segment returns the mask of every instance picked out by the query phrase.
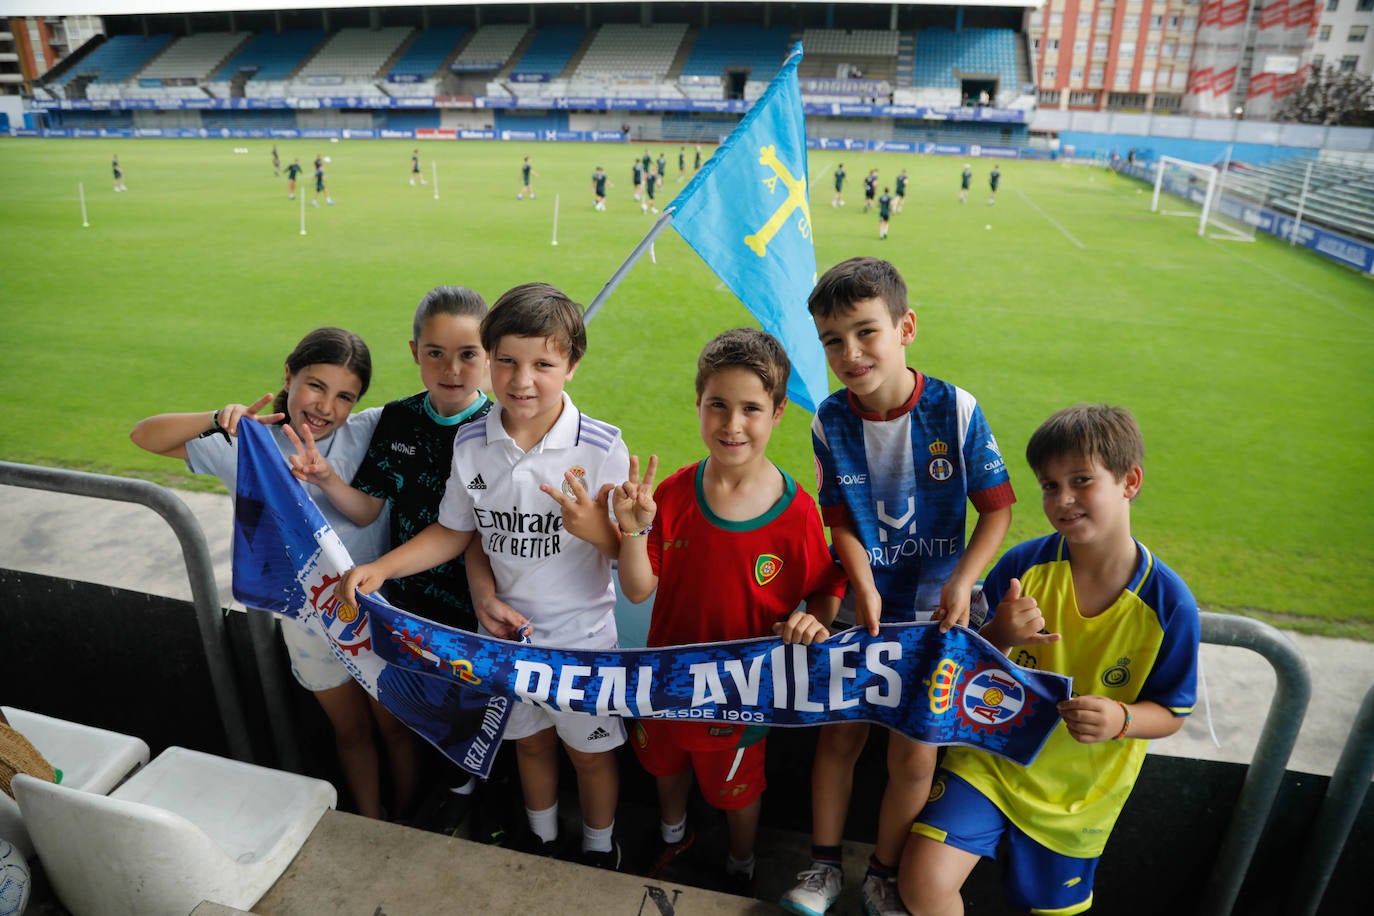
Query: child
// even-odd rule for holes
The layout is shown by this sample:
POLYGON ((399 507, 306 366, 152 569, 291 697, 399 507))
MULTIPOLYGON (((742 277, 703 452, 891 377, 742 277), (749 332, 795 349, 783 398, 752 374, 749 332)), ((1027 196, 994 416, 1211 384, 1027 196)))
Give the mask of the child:
POLYGON ((647 171, 645 175, 645 195, 644 199, 641 203, 641 212, 646 213, 650 212, 657 213, 659 212, 655 202, 657 185, 660 179, 658 174, 653 171, 647 171))
POLYGON ((845 202, 842 195, 842 190, 846 175, 843 163, 840 163, 834 173, 834 195, 832 199, 832 208, 843 206, 845 202))
POLYGON ((414 148, 412 153, 411 162, 411 170, 410 185, 415 186, 418 178, 419 184, 423 185, 427 183, 423 176, 420 160, 418 153, 418 148, 414 148))
POLYGON ((885 240, 887 237, 892 210, 893 198, 888 187, 884 187, 882 195, 878 198, 879 220, 879 233, 880 240, 885 240))
POLYGON ((1101 405, 1083 405, 1059 411, 1034 431, 1025 455, 1041 486, 1043 510, 1055 532, 1009 549, 989 574, 983 590, 993 611, 981 633, 1019 664, 1073 676, 1076 695, 1058 705, 1063 720, 1030 766, 1023 768, 981 751, 952 747, 945 758, 936 791, 913 828, 902 857, 901 899, 917 914, 962 914, 960 888, 980 856, 1005 855, 1004 879, 1009 902, 1020 911, 1076 914, 1092 907, 1095 865, 1141 768, 1148 740, 1174 735, 1194 704, 1200 624, 1197 604, 1180 578, 1131 536, 1130 507, 1142 484, 1144 445, 1137 423, 1127 410, 1101 405))
POLYGON ((112 159, 113 189, 116 192, 128 191, 123 179, 123 172, 119 162, 117 154, 115 154, 112 159))
POLYGON ((274 177, 279 177, 281 169, 279 153, 276 145, 274 143, 271 153, 274 173, 274 177))
MULTIPOLYGON (((436 523, 374 562, 351 569, 335 589, 340 600, 355 604, 355 591, 374 592, 388 578, 411 575, 457 557, 473 545, 467 561, 484 554, 491 566, 468 570, 474 605, 483 631, 507 639, 529 626, 534 643, 562 648, 603 650, 617 647, 611 562, 619 554, 619 534, 608 505, 609 492, 629 475, 628 455, 618 429, 580 413, 564 391, 587 347, 580 307, 547 283, 532 283, 513 288, 498 300, 481 324, 482 345, 490 357, 493 389, 500 402, 481 423, 471 424, 456 436, 451 469, 436 523)), ((555 713, 524 703, 514 705, 505 736, 514 743, 530 828, 543 853, 558 849, 558 744, 561 737, 577 772, 583 819, 583 862, 618 869, 620 856, 613 834, 619 782, 614 750, 624 742, 624 726, 618 718, 555 713)))
MULTIPOLYGON (((851 586, 840 615, 877 634, 879 622, 939 621, 941 630, 968 622, 973 586, 1006 535, 1014 497, 1004 462, 978 403, 966 391, 907 367, 905 349, 916 335, 916 316, 909 307, 905 283, 890 262, 868 257, 850 259, 825 272, 808 303, 831 369, 846 387, 823 401, 812 424, 822 513, 851 586), (965 546, 967 502, 980 513, 972 535, 965 546)), ((823 914, 841 891, 840 847, 852 789, 853 769, 870 730, 866 723, 836 723, 820 727, 813 774, 813 863, 782 903, 796 914, 823 914)), ((888 778, 879 814, 876 844, 863 885, 866 910, 873 914, 902 913, 894 876, 908 831, 930 790, 937 748, 888 731, 888 778)))
MULTIPOLYGON (((462 426, 483 419, 492 407, 482 390, 487 358, 480 341, 480 323, 488 309, 479 294, 464 287, 442 286, 427 292, 414 312, 410 349, 426 390, 384 406, 365 456, 349 484, 321 456, 308 429, 301 444, 287 427, 287 436, 298 442, 296 455, 290 458, 295 476, 324 490, 331 503, 358 525, 371 524, 389 502, 390 547, 401 546, 436 521, 451 463, 454 437, 462 426)), ((475 632, 478 626, 461 557, 411 576, 388 581, 381 591, 391 604, 447 625, 475 632)), ((451 834, 466 814, 476 782, 465 774, 458 775, 435 818, 441 829, 451 834)))
POLYGON ((907 171, 904 167, 900 172, 896 178, 895 189, 895 212, 899 213, 903 211, 909 177, 907 171))
MULTIPOLYGON (((766 446, 783 413, 790 363, 779 341, 760 330, 740 329, 724 333, 707 344, 699 359, 696 383, 700 433, 709 457, 677 471, 653 491, 657 459, 652 457, 643 480, 638 477, 638 459, 631 458, 631 478, 614 492, 613 507, 622 532, 619 566, 622 594, 638 604, 657 588, 647 643, 652 647, 742 639, 780 633, 786 641, 808 644, 826 638, 843 589, 812 498, 766 457, 766 446), (770 554, 781 568, 771 575, 760 573, 762 558, 770 554), (794 613, 804 599, 809 610, 794 613)), ((655 878, 694 841, 685 821, 694 771, 707 802, 726 812, 731 846, 725 869, 728 890, 748 896, 754 869, 754 845, 764 784, 765 741, 751 742, 747 727, 651 720, 634 722, 635 748, 644 767, 657 777, 663 849, 651 873, 655 878)))
MULTIPOLYGON (((377 407, 352 415, 353 408, 368 388, 371 372, 370 352, 360 337, 338 328, 324 327, 307 334, 286 359, 283 389, 275 396, 268 394, 250 405, 231 403, 217 410, 152 416, 138 423, 131 432, 132 442, 151 452, 184 460, 192 472, 216 475, 233 494, 237 485, 237 424, 250 420, 268 424, 283 456, 293 451, 284 429, 288 426, 312 436, 324 458, 341 474, 352 474, 364 455, 381 412, 377 407), (273 414, 259 414, 271 402, 273 414)), ((372 818, 382 817, 378 756, 373 736, 374 721, 386 745, 399 810, 411 805, 416 748, 410 730, 375 701, 352 678, 324 640, 293 620, 281 619, 281 629, 296 680, 315 695, 331 723, 344 776, 359 813, 372 818)), ((353 524, 314 486, 308 491, 353 557, 365 561, 379 555, 388 535, 384 522, 364 527, 353 524)))
POLYGON ((961 204, 966 203, 971 181, 972 173, 970 165, 964 164, 961 174, 961 181, 960 200, 961 204))
POLYGON ((876 190, 879 178, 878 171, 875 167, 864 179, 865 198, 864 211, 868 211, 875 205, 876 190))
POLYGON ((989 175, 990 196, 988 202, 989 205, 994 205, 1000 181, 1000 168, 996 165, 994 165, 989 175))

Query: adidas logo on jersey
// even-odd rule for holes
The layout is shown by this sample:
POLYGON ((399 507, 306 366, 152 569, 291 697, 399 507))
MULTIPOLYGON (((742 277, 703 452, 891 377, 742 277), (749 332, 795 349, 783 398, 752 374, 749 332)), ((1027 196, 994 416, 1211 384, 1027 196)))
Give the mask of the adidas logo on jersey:
POLYGON ((467 489, 472 490, 486 490, 486 485, 480 473, 467 484, 467 489))
POLYGON ((597 727, 592 733, 587 736, 587 741, 594 741, 608 739, 611 737, 610 733, 603 727, 597 727))

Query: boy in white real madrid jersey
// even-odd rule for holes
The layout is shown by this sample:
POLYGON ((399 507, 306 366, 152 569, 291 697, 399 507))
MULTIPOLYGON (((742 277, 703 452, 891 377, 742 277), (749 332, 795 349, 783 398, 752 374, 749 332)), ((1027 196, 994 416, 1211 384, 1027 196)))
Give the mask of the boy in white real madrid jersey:
MULTIPOLYGON (((618 554, 621 537, 608 505, 609 491, 629 477, 628 453, 617 428, 582 414, 564 391, 587 347, 581 308, 549 283, 529 283, 511 289, 496 302, 481 324, 481 341, 489 356, 493 391, 499 402, 483 421, 464 426, 455 438, 452 467, 437 521, 406 544, 346 574, 336 589, 341 600, 354 604, 354 590, 371 593, 387 579, 413 574, 464 553, 475 607, 483 631, 507 640, 528 626, 532 643, 554 647, 598 650, 618 647, 611 562, 618 554)), ((558 849, 558 748, 561 738, 577 773, 583 822, 582 859, 586 864, 618 869, 621 855, 612 835, 619 788, 615 749, 625 742, 620 718, 555 713, 523 702, 514 707, 504 737, 516 742, 517 762, 531 831, 541 852, 552 853, 558 849)))
POLYGON ((1123 408, 1085 404, 1059 411, 1036 430, 1026 447, 1027 460, 1040 483, 1043 509, 1055 533, 1019 544, 1007 552, 988 575, 983 589, 992 613, 980 632, 1019 665, 1072 676, 1075 695, 1058 705, 1062 719, 1032 764, 1023 768, 977 750, 950 747, 929 800, 912 829, 900 866, 901 900, 918 916, 963 914, 960 888, 981 856, 1002 858, 1007 899, 1016 911, 1072 915, 1092 908, 1094 868, 1140 771, 1148 741, 1176 733, 1195 702, 1200 621, 1197 605, 1184 582, 1131 535, 1130 508, 1143 483, 1143 440, 1135 419, 1123 408))
MULTIPOLYGON (((942 631, 968 622, 973 588, 1008 531, 1014 496, 1004 463, 980 406, 969 392, 908 367, 906 349, 916 336, 916 315, 909 307, 905 282, 890 262, 862 256, 835 265, 821 277, 807 302, 829 365, 845 387, 822 402, 811 425, 818 477, 818 503, 851 586, 838 618, 876 633, 880 623, 939 621, 942 631), (971 502, 979 517, 965 543, 967 506, 971 502)), ((812 863, 780 903, 801 916, 820 916, 837 900, 842 888, 841 847, 856 763, 870 733, 867 722, 843 722, 820 726, 812 780, 812 863)), ((903 913, 896 881, 897 868, 912 822, 927 798, 936 765, 936 748, 889 730, 887 755, 888 779, 879 810, 876 843, 862 886, 865 910, 873 916, 903 913)))

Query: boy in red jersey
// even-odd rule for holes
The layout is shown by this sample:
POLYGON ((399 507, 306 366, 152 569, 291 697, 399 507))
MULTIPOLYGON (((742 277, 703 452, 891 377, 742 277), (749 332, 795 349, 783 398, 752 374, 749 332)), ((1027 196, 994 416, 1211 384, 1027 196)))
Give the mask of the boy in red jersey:
MULTIPOLYGON (((830 555, 815 501, 795 481, 766 458, 766 445, 783 412, 790 362, 778 340, 757 329, 736 329, 711 340, 699 358, 696 386, 701 435, 709 457, 672 474, 655 491, 656 456, 641 479, 637 457, 631 457, 630 480, 613 492, 612 505, 623 536, 618 564, 622 594, 638 604, 657 589, 647 642, 652 647, 725 641, 777 634, 786 641, 807 644, 825 639, 843 592, 843 576, 830 555)), ((644 767, 657 778, 663 847, 652 872, 659 873, 694 841, 685 821, 694 772, 707 803, 726 812, 730 845, 725 871, 727 890, 748 894, 754 871, 754 847, 764 782, 765 743, 747 725, 637 720, 633 730, 634 747, 644 767)))

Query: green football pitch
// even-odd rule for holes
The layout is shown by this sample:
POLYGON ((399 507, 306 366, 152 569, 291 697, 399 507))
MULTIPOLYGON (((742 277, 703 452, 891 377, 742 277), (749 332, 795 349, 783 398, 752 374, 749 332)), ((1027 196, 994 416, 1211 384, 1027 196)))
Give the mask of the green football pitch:
MULTIPOLYGON (((998 435, 1020 497, 1008 544, 1048 531, 1022 451, 1030 431, 1060 406, 1089 401, 1127 405, 1138 415, 1147 441, 1146 484, 1134 510, 1135 533, 1188 581, 1205 608, 1243 613, 1314 632, 1374 638, 1374 408, 1374 287, 1368 279, 1267 236, 1250 243, 1198 238, 1196 220, 1150 214, 1148 188, 1098 168, 1005 161, 996 205, 987 204, 988 161, 975 160, 971 199, 959 203, 957 158, 812 152, 812 222, 820 270, 857 253, 887 257, 903 271, 920 325, 910 364, 974 392, 998 435), (864 212, 861 176, 874 166, 888 187, 903 166, 912 175, 905 207, 880 242, 875 212, 864 212), (831 207, 831 173, 842 161, 849 176, 845 207, 831 207)), ((284 356, 306 330, 326 323, 362 334, 372 347, 376 374, 364 407, 414 392, 419 382, 406 345, 413 305, 434 284, 470 285, 491 301, 515 283, 544 279, 589 303, 653 222, 631 199, 631 163, 643 146, 432 142, 419 144, 427 185, 409 185, 411 141, 279 141, 283 163, 300 158, 308 197, 311 160, 324 154, 333 206, 299 208, 270 166, 270 140, 0 140, 0 248, 5 266, 0 304, 0 454, 7 459, 198 485, 176 465, 134 448, 126 434, 140 417, 169 410, 208 410, 275 390, 284 356), (598 164, 610 174, 607 212, 593 211, 590 176, 598 164), (530 155, 537 199, 517 200, 520 160, 530 155), (118 153, 129 191, 113 193, 109 160, 118 153)), ((589 327, 590 350, 569 390, 583 410, 621 426, 631 450, 677 467, 701 456, 692 391, 696 354, 710 336, 753 319, 671 229, 629 275, 589 327)), ((814 491, 807 412, 792 406, 769 447, 778 464, 814 491)), ((679 190, 676 145, 658 145, 670 161, 663 203, 679 190)))

